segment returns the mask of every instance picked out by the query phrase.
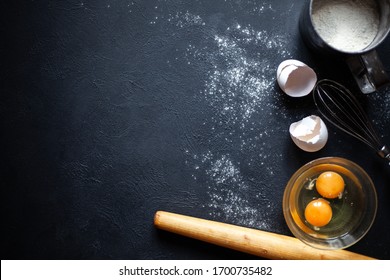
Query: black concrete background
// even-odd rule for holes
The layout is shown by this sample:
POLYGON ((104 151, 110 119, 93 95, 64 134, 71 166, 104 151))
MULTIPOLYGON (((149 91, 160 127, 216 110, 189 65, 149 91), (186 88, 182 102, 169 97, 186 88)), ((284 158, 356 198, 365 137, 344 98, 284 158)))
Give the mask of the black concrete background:
MULTIPOLYGON (((245 259, 251 256, 156 230, 153 226, 154 211, 165 210, 210 219, 209 210, 201 206, 207 203, 206 182, 193 179, 193 168, 186 163, 188 149, 195 153, 215 148, 234 155, 237 161, 244 162, 250 153, 255 159, 259 151, 245 151, 214 136, 206 122, 215 113, 206 101, 199 97, 209 65, 193 58, 192 67, 180 60, 168 66, 189 43, 203 40, 206 47, 209 30, 223 30, 239 21, 254 28, 269 30, 270 34, 288 34, 288 46, 297 58, 311 65, 321 77, 334 78, 353 88, 354 84, 343 63, 313 53, 304 46, 298 32, 298 17, 304 1, 141 1, 80 1, 2 1, 0 5, 1 50, 0 118, 1 138, 1 165, 2 259, 245 259), (204 29, 197 27, 178 28, 176 24, 160 24, 178 11, 200 15, 206 24, 204 29), (254 7, 271 6, 272 11, 259 13, 254 7)), ((277 211, 269 230, 291 236, 283 218, 280 205, 284 187, 293 172, 306 162, 322 156, 341 156, 354 161, 363 167, 372 178, 377 188, 379 203, 377 218, 368 234, 349 250, 387 260, 390 256, 390 190, 390 170, 372 151, 353 139, 333 129, 330 143, 318 153, 305 153, 294 146, 286 133, 267 139, 269 148, 283 153, 283 162, 276 166, 272 158, 260 159, 278 171, 270 183, 257 166, 242 165, 241 174, 252 178, 251 187, 267 188, 268 198, 273 200, 277 211)), ((388 88, 361 98, 370 117, 380 121, 381 134, 386 143, 390 143, 389 105, 383 101, 390 92, 388 88)), ((293 99, 282 97, 288 119, 282 124, 268 118, 267 126, 285 126, 315 110, 311 98, 293 99)), ((390 37, 377 49, 388 71, 390 66, 390 37)), ((269 57, 277 66, 281 57, 269 57)), ((276 85, 272 94, 282 94, 276 85)), ((220 222, 235 222, 221 216, 220 222)), ((268 210, 259 207, 260 214, 268 210)))

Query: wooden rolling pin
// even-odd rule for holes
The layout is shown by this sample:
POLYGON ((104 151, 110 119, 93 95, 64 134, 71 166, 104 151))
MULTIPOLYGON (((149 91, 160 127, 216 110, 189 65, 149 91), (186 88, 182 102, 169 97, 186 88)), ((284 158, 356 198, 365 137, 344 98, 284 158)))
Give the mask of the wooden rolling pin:
POLYGON ((336 259, 351 260, 374 259, 363 255, 343 250, 323 250, 313 248, 305 244, 296 238, 268 232, 203 219, 172 213, 161 211, 157 211, 154 218, 154 224, 157 228, 185 236, 235 250, 247 253, 269 259, 286 259, 290 260, 297 259, 336 259))

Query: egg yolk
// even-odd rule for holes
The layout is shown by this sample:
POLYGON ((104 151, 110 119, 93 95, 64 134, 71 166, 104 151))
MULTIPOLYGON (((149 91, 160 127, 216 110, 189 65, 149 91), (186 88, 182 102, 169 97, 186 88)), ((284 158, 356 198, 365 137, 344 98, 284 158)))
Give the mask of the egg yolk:
POLYGON ((324 197, 332 199, 337 197, 341 197, 345 185, 344 180, 341 175, 335 172, 331 171, 326 171, 328 172, 324 172, 317 178, 316 183, 316 188, 319 194, 324 197))
POLYGON ((330 204, 329 206, 329 202, 324 199, 320 198, 310 202, 306 207, 304 212, 305 218, 310 224, 316 227, 322 227, 328 224, 330 221, 332 217, 332 210, 330 204))

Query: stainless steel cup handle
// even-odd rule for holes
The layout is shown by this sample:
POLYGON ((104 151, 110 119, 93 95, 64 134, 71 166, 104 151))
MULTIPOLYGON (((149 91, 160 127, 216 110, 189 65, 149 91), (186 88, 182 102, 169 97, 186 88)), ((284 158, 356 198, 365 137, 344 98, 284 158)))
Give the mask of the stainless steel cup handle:
POLYGON ((357 55, 351 55, 346 58, 346 61, 361 91, 366 94, 374 92, 381 87, 385 85, 390 83, 390 79, 386 72, 384 67, 375 49, 366 53, 361 54, 357 55))

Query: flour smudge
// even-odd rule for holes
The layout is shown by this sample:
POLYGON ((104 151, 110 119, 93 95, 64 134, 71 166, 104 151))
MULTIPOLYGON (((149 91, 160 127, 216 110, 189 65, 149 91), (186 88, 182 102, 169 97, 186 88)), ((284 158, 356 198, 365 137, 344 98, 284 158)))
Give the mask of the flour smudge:
MULTIPOLYGON (((275 70, 279 62, 292 56, 286 48, 289 39, 287 35, 280 35, 264 30, 258 30, 250 25, 246 25, 234 22, 223 30, 215 30, 200 16, 187 11, 183 12, 178 11, 168 17, 167 22, 175 26, 180 30, 189 26, 202 28, 205 42, 189 42, 183 55, 189 65, 195 61, 206 62, 210 67, 205 76, 204 87, 198 94, 199 98, 206 100, 213 110, 213 116, 205 121, 204 126, 210 126, 214 136, 233 149, 224 151, 208 150, 201 152, 186 151, 188 158, 186 164, 193 168, 193 179, 198 182, 202 182, 209 200, 201 206, 207 210, 211 218, 240 225, 264 229, 269 229, 278 208, 274 206, 274 201, 264 189, 274 187, 269 185, 276 173, 284 155, 275 147, 269 147, 274 135, 286 132, 286 118, 285 109, 275 88, 275 70), (248 176, 247 170, 258 169, 264 181, 260 184, 248 176), (237 162, 235 153, 244 153, 249 155, 245 162, 237 162), (280 125, 269 126, 269 121, 280 118, 280 125), (273 158, 274 165, 263 164, 269 157, 273 158), (258 211, 265 208, 270 211, 258 211), (279 59, 273 62, 272 57, 279 59)), ((258 8, 254 12, 263 12, 268 9, 272 9, 271 5, 258 8)))

